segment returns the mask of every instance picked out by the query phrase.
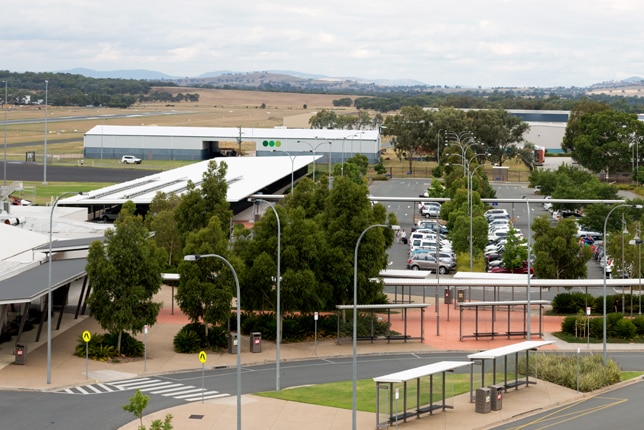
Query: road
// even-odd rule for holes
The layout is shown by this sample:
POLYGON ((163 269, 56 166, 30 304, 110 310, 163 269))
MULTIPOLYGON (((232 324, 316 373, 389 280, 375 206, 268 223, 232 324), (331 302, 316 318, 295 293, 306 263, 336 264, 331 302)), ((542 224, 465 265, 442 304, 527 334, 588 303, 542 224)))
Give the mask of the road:
MULTIPOLYGON (((206 392, 216 392, 222 395, 234 395, 236 388, 236 370, 232 368, 209 369, 203 378, 201 371, 191 371, 159 376, 150 375, 148 380, 136 380, 116 381, 100 385, 94 384, 53 392, 1 391, 0 396, 4 424, 11 423, 17 428, 62 430, 86 428, 89 422, 93 430, 109 430, 120 427, 133 419, 132 415, 123 411, 121 406, 128 403, 137 387, 151 398, 146 414, 183 404, 188 401, 174 394, 189 387, 200 389, 203 385, 206 392), (116 388, 108 393, 107 388, 116 388), (86 394, 77 394, 83 390, 86 394)), ((282 389, 295 386, 352 380, 352 357, 283 362, 280 367, 282 389)), ((584 428, 603 428, 615 422, 623 423, 628 416, 637 417, 641 406, 641 384, 635 384, 639 389, 620 388, 612 392, 603 393, 600 397, 588 399, 587 406, 597 402, 616 407, 604 409, 581 405, 576 416, 582 419, 589 414, 593 424, 584 428), (630 399, 634 400, 616 404, 606 398, 630 399)), ((440 361, 458 361, 467 360, 466 353, 452 352, 422 354, 372 355, 358 357, 358 379, 366 379, 440 361)), ((242 368, 242 394, 275 390, 275 364, 266 364, 242 368)), ((626 370, 642 369, 641 354, 629 353, 613 353, 612 357, 626 370)), ((565 430, 584 427, 577 421, 572 421, 573 427, 562 417, 558 423, 549 428, 565 430)), ((199 394, 191 396, 193 402, 200 401, 199 394)), ((617 428, 640 428, 635 425, 617 428)), ((511 426, 498 428, 517 428, 511 426)), ((564 414, 564 407, 560 413, 564 414)))
POLYGON ((568 405, 564 405, 499 427, 494 427, 495 430, 508 430, 512 429, 533 430, 541 429, 566 430, 612 428, 617 429, 633 429, 640 428, 642 416, 641 411, 643 405, 642 396, 643 383, 641 381, 618 389, 608 391, 598 395, 586 398, 568 405))
MULTIPOLYGON (((158 173, 160 171, 142 169, 131 166, 124 166, 121 168, 95 168, 87 166, 55 166, 47 165, 47 181, 56 182, 95 182, 116 183, 123 182, 158 173)), ((9 184, 14 181, 42 181, 44 177, 44 167, 42 164, 19 162, 7 162, 7 183, 9 184)))

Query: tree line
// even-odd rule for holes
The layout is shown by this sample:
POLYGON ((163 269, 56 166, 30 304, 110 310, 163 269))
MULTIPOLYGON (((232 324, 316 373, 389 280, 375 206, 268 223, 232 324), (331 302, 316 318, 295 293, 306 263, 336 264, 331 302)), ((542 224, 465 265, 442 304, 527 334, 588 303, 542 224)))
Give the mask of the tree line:
MULTIPOLYGON (((331 190, 325 175, 315 182, 304 177, 282 202, 272 203, 278 216, 263 202, 259 205, 265 212, 251 230, 237 224, 232 228, 232 211, 227 200, 226 163, 211 161, 199 186, 189 183, 187 192, 180 196, 159 193, 153 200, 145 219, 134 215, 135 207, 131 202, 124 204, 113 230, 107 230, 105 243, 95 242, 90 247, 87 269, 92 291, 89 301, 91 313, 105 330, 115 334, 125 332, 140 333, 146 324, 153 325, 161 305, 152 301, 161 286, 160 272, 172 270, 181 274, 176 298, 179 307, 193 322, 213 326, 225 326, 231 315, 231 302, 236 293, 233 275, 225 263, 216 258, 203 258, 196 261, 183 261, 183 255, 219 255, 230 261, 238 276, 241 291, 240 306, 247 311, 276 312, 276 298, 278 223, 280 232, 280 256, 281 309, 283 314, 333 311, 336 305, 353 303, 354 248, 361 232, 373 224, 397 224, 397 220, 381 204, 371 205, 365 178, 368 161, 359 155, 345 163, 344 176, 338 170, 331 190)), ((388 265, 386 251, 393 243, 394 231, 384 228, 369 229, 361 241, 358 262, 358 302, 362 304, 386 303, 382 282, 376 280, 378 273, 388 265)))

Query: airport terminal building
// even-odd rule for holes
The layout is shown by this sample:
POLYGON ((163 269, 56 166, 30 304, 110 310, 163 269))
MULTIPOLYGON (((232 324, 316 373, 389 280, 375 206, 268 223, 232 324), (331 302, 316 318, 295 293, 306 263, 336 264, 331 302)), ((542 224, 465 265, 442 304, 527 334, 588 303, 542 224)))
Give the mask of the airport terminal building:
POLYGON ((380 134, 378 130, 337 130, 315 129, 258 128, 178 127, 142 126, 118 126, 96 125, 84 135, 84 157, 88 159, 120 159, 124 155, 133 155, 144 160, 181 160, 200 161, 222 156, 233 156, 239 153, 242 143, 254 142, 256 156, 287 155, 293 157, 300 155, 321 155, 320 163, 340 163, 358 153, 366 156, 370 163, 377 163, 380 152, 380 134))

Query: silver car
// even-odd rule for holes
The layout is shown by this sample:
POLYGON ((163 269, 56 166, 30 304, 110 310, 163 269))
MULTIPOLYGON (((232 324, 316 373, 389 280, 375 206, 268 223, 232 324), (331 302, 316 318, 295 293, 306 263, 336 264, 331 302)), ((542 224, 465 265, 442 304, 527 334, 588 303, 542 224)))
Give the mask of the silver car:
POLYGON ((447 274, 455 268, 455 264, 449 260, 439 258, 439 262, 437 265, 435 256, 428 253, 414 253, 408 261, 407 269, 416 270, 429 270, 435 273, 438 267, 438 273, 443 274, 447 274))

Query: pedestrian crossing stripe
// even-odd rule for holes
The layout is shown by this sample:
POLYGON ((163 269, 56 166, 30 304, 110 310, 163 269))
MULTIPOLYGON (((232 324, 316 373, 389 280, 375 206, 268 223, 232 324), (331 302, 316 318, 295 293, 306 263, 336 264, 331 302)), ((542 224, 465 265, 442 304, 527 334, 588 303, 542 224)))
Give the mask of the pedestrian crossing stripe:
POLYGON ((68 388, 57 391, 59 393, 79 395, 87 395, 100 394, 121 391, 134 390, 138 389, 142 392, 159 395, 189 402, 230 396, 230 394, 213 391, 207 391, 206 389, 165 380, 150 378, 139 378, 135 379, 106 383, 88 384, 86 385, 68 388))

